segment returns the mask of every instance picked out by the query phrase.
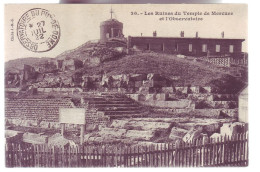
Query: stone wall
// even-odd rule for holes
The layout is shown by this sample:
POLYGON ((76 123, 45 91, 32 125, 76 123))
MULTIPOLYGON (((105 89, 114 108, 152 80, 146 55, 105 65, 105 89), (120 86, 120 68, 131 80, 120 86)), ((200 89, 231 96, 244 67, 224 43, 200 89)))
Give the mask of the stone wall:
POLYGON ((218 117, 222 114, 221 113, 232 118, 237 118, 238 116, 238 109, 194 109, 194 112, 196 115, 208 117, 218 117))
POLYGON ((190 100, 182 99, 184 100, 172 101, 159 101, 155 100, 149 101, 140 101, 141 104, 149 106, 169 108, 175 108, 182 109, 189 108, 193 107, 191 105, 192 102, 190 100))
POLYGON ((212 64, 223 67, 230 67, 231 65, 230 61, 230 57, 223 57, 221 58, 208 58, 207 61, 212 64))
POLYGON ((75 92, 82 92, 84 91, 80 88, 37 88, 37 92, 38 92, 42 93, 41 92, 45 93, 56 92, 60 92, 69 93, 67 94, 71 93, 73 94, 75 92))

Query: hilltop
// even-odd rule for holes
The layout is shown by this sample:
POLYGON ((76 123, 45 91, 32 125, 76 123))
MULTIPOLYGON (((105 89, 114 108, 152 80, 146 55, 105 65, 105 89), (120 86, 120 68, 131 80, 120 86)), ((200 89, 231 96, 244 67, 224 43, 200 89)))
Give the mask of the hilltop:
POLYGON ((151 73, 160 74, 162 77, 170 79, 174 77, 178 77, 181 78, 177 81, 174 81, 174 84, 178 86, 203 86, 207 85, 212 86, 221 86, 225 85, 228 87, 232 86, 236 91, 242 88, 247 82, 247 68, 240 68, 240 72, 242 72, 242 77, 238 78, 236 76, 238 68, 229 68, 219 67, 209 63, 202 61, 197 61, 193 59, 189 59, 179 58, 175 55, 155 53, 149 52, 151 53, 145 53, 133 55, 128 55, 114 61, 109 61, 99 66, 95 67, 86 67, 77 71, 89 75, 98 75, 105 71, 108 75, 131 74, 147 74, 151 73))
POLYGON ((7 62, 5 62, 5 71, 7 71, 13 68, 20 70, 22 70, 24 68, 24 64, 28 65, 33 66, 43 63, 44 63, 49 60, 54 58, 44 57, 40 58, 34 57, 29 57, 25 58, 21 58, 13 60, 11 60, 7 62))
POLYGON ((125 48, 121 47, 122 49, 118 52, 118 47, 107 47, 106 45, 93 41, 89 41, 75 49, 66 51, 54 58, 25 58, 8 61, 5 66, 6 71, 13 69, 11 68, 22 70, 24 64, 26 64, 34 67, 38 65, 43 64, 51 60, 51 61, 76 59, 83 62, 87 59, 96 58, 100 58, 100 63, 93 66, 91 65, 83 65, 82 67, 71 70, 62 70, 55 74, 54 78, 65 76, 73 77, 75 74, 79 76, 88 76, 101 75, 104 71, 108 76, 126 74, 158 74, 164 78, 171 80, 175 86, 211 86, 220 91, 236 93, 247 84, 247 67, 236 66, 227 68, 214 65, 202 60, 204 58, 199 58, 189 57, 181 58, 176 55, 150 52, 139 53, 132 55, 127 55, 125 52, 125 48))

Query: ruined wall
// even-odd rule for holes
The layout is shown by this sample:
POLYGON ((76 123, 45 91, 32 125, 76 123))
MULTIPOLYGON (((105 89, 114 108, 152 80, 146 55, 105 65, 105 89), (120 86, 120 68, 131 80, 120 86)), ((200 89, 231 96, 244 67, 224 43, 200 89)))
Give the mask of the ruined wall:
POLYGON ((32 79, 36 79, 36 75, 37 77, 36 72, 34 68, 35 67, 33 67, 29 65, 24 65, 23 74, 23 79, 24 81, 28 81, 32 79))
POLYGON ((207 58, 207 61, 212 64, 223 67, 230 67, 231 66, 230 59, 232 58, 228 57, 225 57, 221 58, 207 58))

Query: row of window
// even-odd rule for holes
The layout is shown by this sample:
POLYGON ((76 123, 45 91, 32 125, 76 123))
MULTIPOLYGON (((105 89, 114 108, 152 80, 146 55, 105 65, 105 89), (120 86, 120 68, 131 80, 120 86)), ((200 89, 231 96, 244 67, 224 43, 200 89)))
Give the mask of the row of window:
MULTIPOLYGON (((207 44, 202 44, 202 52, 207 52, 208 51, 207 46, 207 44)), ((229 45, 229 53, 233 53, 234 51, 234 45, 229 45)), ((221 45, 217 44, 215 50, 216 52, 220 52, 220 46, 221 45)), ((192 44, 189 44, 189 52, 192 52, 192 44)))
MULTIPOLYGON (((206 52, 208 51, 207 44, 202 44, 202 52, 206 52)), ((234 51, 234 45, 229 45, 229 53, 233 53, 234 51)), ((215 51, 217 52, 221 52, 220 51, 221 46, 218 44, 217 43, 215 51)), ((189 52, 192 52, 193 51, 193 47, 192 44, 189 44, 189 52)), ((147 44, 147 45, 146 49, 149 50, 150 50, 150 44, 147 44)), ((161 45, 161 50, 164 51, 164 44, 161 45)), ((178 44, 175 44, 175 48, 178 52, 178 44)))

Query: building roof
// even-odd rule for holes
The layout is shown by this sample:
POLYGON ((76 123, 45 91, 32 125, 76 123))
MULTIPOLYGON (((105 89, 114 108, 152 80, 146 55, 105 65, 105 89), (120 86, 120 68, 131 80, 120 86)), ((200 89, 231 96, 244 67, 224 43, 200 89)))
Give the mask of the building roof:
POLYGON ((205 40, 234 40, 241 41, 241 42, 245 41, 245 39, 235 38, 207 38, 197 37, 199 38, 193 37, 166 37, 150 36, 129 36, 132 38, 142 38, 157 39, 190 39, 205 40))
POLYGON ((100 26, 105 25, 118 25, 122 26, 123 24, 124 23, 120 22, 117 20, 113 18, 111 19, 109 19, 100 23, 100 26))

